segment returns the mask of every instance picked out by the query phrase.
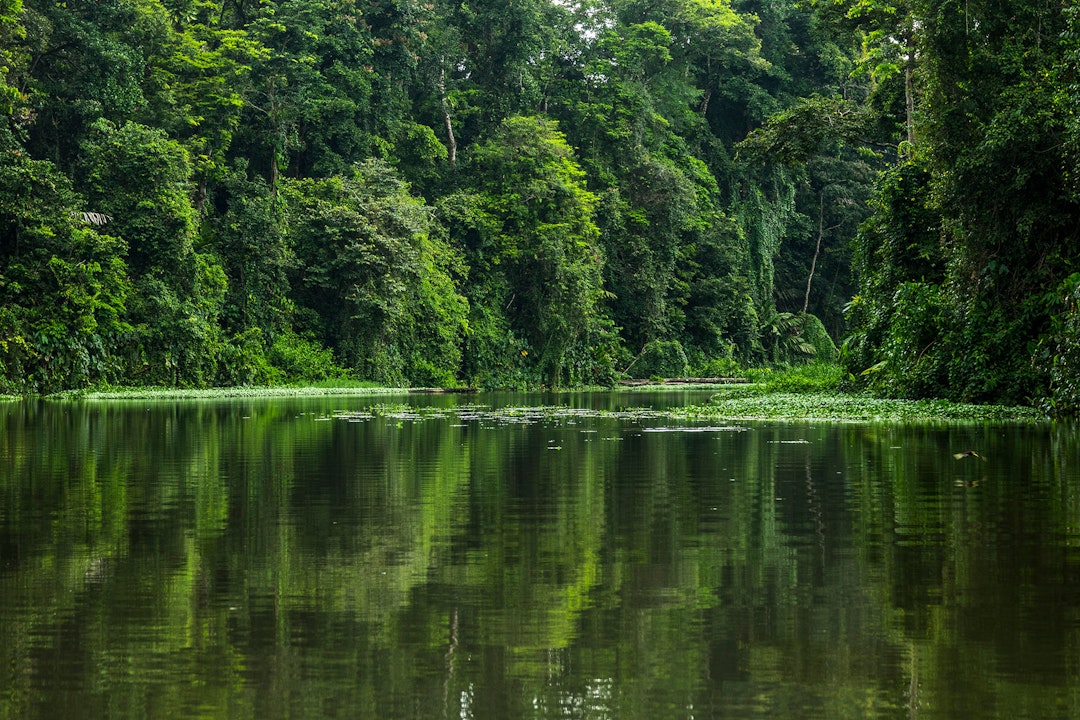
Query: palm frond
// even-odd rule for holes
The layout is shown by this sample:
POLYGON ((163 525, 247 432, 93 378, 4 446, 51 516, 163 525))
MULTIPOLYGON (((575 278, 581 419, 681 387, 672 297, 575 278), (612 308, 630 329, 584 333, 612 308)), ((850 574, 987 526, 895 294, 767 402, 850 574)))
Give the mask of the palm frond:
POLYGON ((102 213, 89 211, 73 212, 73 214, 84 223, 95 226, 104 226, 113 219, 112 217, 102 213))

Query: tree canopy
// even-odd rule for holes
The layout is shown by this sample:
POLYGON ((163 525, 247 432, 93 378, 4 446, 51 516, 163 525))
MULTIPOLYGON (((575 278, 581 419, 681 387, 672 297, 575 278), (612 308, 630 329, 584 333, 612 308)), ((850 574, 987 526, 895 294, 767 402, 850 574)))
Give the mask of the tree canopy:
POLYGON ((378 1, 246 0, 0 1, 0 295, 0 390, 34 392, 116 383, 203 385, 346 377, 398 384, 567 385, 611 382, 622 374, 715 373, 739 365, 813 360, 808 334, 846 339, 841 357, 858 381, 882 393, 1041 402, 1068 413, 1080 397, 1068 365, 1077 350, 1077 69, 1080 45, 1075 9, 1016 0, 995 4, 922 0, 898 4, 777 0, 378 1))

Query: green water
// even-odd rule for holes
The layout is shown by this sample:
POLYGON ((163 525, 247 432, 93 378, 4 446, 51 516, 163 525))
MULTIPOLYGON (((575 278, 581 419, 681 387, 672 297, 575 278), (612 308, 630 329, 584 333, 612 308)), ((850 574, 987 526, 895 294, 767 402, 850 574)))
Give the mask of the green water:
POLYGON ((706 396, 610 395, 565 396, 353 397, 211 401, 23 402, 0 405, 0 718, 494 718, 1080 718, 1080 434, 1074 426, 786 424, 692 425, 626 406, 702 401, 706 396), (971 449, 983 456, 955 460, 952 453, 971 449))

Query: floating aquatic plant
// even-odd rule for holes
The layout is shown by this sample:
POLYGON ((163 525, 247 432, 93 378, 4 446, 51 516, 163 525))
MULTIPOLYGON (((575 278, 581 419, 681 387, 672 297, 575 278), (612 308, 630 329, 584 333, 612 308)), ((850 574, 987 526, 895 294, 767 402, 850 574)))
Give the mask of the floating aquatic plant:
MULTIPOLYGON (((359 410, 340 410, 330 415, 337 419, 369 420, 381 415, 397 422, 417 422, 433 419, 451 419, 461 423, 524 424, 547 423, 573 424, 586 419, 607 418, 623 422, 649 422, 655 420, 678 420, 688 423, 688 427, 703 423, 715 428, 734 421, 765 420, 818 420, 842 422, 1034 422, 1044 420, 1044 416, 1034 408, 956 403, 940 400, 895 400, 834 392, 822 393, 769 392, 761 385, 720 387, 708 403, 660 410, 645 406, 605 410, 558 405, 493 407, 481 404, 464 404, 449 408, 399 402, 376 403, 359 410)), ((125 389, 56 396, 89 400, 188 400, 241 398, 313 397, 330 396, 365 397, 408 396, 409 390, 385 388, 341 388, 239 387, 208 389, 125 389)), ((637 392, 635 398, 641 400, 648 396, 637 392)))

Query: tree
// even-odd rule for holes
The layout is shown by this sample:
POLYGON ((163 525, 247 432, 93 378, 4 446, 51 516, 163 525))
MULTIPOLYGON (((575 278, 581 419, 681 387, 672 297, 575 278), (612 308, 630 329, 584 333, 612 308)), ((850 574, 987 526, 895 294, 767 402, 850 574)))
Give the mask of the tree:
POLYGON ((255 93, 252 76, 255 65, 266 62, 270 51, 243 30, 220 26, 221 9, 210 3, 201 3, 200 7, 178 12, 181 29, 170 34, 168 44, 159 56, 153 57, 154 78, 164 97, 158 123, 172 135, 183 140, 191 156, 197 185, 195 205, 200 212, 204 211, 208 184, 219 173, 223 172, 235 135, 241 131, 244 110, 255 93))
POLYGON ((356 166, 352 174, 319 180, 290 181, 285 188, 289 217, 289 242, 300 263, 293 279, 298 306, 297 330, 314 332, 321 341, 335 349, 341 361, 361 377, 389 384, 452 385, 461 364, 461 338, 465 331, 468 305, 456 287, 460 259, 441 237, 430 207, 409 194, 409 188, 384 161, 372 160, 356 166))
MULTIPOLYGON (((67 179, 51 163, 12 154, 0 155, 0 340, 0 388, 7 392, 45 392, 115 381, 124 376, 123 349, 131 330, 125 321, 125 306, 131 290, 123 258, 125 246, 122 240, 100 233, 67 179)), ((95 214, 96 221, 108 219, 95 214)))
POLYGON ((868 147, 872 118, 865 108, 840 97, 815 96, 800 99, 789 108, 768 118, 764 126, 755 130, 736 146, 741 155, 754 162, 773 163, 798 168, 801 174, 795 206, 803 219, 778 250, 777 263, 782 281, 776 281, 776 298, 782 310, 810 312, 814 277, 824 271, 834 279, 826 296, 814 303, 814 314, 824 319, 837 337, 843 332, 842 307, 849 295, 847 281, 851 261, 846 239, 852 237, 867 213, 865 208, 878 159, 868 147))
POLYGON ((147 383, 201 385, 213 382, 222 341, 218 323, 227 279, 214 257, 195 251, 196 213, 191 200, 191 167, 188 153, 179 142, 166 137, 163 131, 127 121, 122 127, 103 120, 96 123, 81 149, 80 176, 92 208, 111 217, 110 230, 126 241, 128 267, 135 289, 128 316, 137 333, 130 362, 134 379, 147 383))
POLYGON ((128 242, 130 271, 136 276, 153 275, 164 277, 173 288, 190 290, 192 261, 197 218, 189 196, 191 171, 190 156, 180 143, 167 137, 161 130, 130 122, 119 125, 106 121, 98 121, 82 147, 80 177, 92 207, 113 218, 110 229, 128 242))
POLYGON ((290 325, 287 313, 289 290, 287 272, 295 265, 295 259, 286 242, 286 226, 285 215, 280 203, 274 203, 268 184, 259 177, 249 179, 245 163, 240 163, 221 179, 218 201, 224 209, 205 224, 204 236, 220 259, 229 281, 222 321, 230 333, 241 333, 257 327, 269 340, 290 325))
MULTIPOLYGON (((160 47, 168 30, 167 20, 160 5, 124 0, 89 2, 83 0, 61 3, 30 0, 24 3, 25 44, 31 71, 22 84, 33 119, 26 127, 26 148, 34 157, 47 158, 67 172, 79 154, 80 145, 96 121, 103 118, 120 125, 133 119, 150 104, 142 82, 146 76, 147 54, 160 47)), ((144 121, 157 122, 158 118, 142 117, 144 121)))
POLYGON ((860 255, 867 258, 886 217, 910 213, 895 204, 902 201, 925 217, 893 246, 901 248, 880 271, 864 274, 857 309, 859 351, 852 356, 853 369, 875 358, 869 382, 878 387, 896 387, 910 394, 942 395, 959 399, 1019 402, 1046 392, 1049 367, 1032 359, 1059 305, 1045 301, 1061 287, 1075 264, 1077 202, 1067 155, 1073 150, 1075 121, 1054 80, 1069 75, 1068 18, 1059 7, 1013 0, 1007 6, 929 1, 920 5, 920 44, 914 156, 882 185, 878 216, 859 240, 860 255), (920 328, 910 326, 912 317, 924 318, 920 328), (918 180, 898 192, 905 179, 918 180), (865 352, 877 344, 877 354, 865 352))
POLYGON ((895 139, 901 154, 908 155, 918 143, 916 121, 917 106, 920 102, 917 76, 921 44, 920 33, 926 26, 929 16, 923 14, 925 4, 911 1, 882 3, 875 0, 844 0, 840 2, 815 2, 814 6, 821 20, 823 33, 847 47, 852 39, 860 50, 851 71, 851 78, 860 81, 859 97, 844 96, 849 100, 865 100, 875 111, 887 134, 895 139))
POLYGON ((608 327, 603 308, 602 257, 598 244, 598 229, 593 219, 597 198, 585 188, 584 175, 556 122, 538 116, 514 116, 504 121, 493 138, 474 150, 472 160, 478 191, 458 200, 465 210, 458 219, 471 233, 466 245, 471 271, 469 281, 474 318, 467 359, 471 373, 478 375, 491 369, 524 365, 534 368, 540 380, 554 387, 605 378, 610 372, 608 327), (515 351, 507 337, 518 337, 521 346, 515 351))
POLYGON ((648 20, 625 25, 614 24, 604 29, 588 58, 581 97, 563 111, 574 143, 582 148, 584 166, 590 169, 599 199, 596 217, 605 258, 604 285, 614 295, 609 301, 613 319, 630 353, 620 360, 623 367, 631 366, 634 355, 654 341, 685 342, 683 334, 688 287, 696 280, 684 271, 694 266, 696 235, 719 221, 717 185, 702 162, 689 151, 684 140, 674 131, 675 126, 693 126, 697 117, 691 108, 698 95, 683 69, 672 64, 672 34, 660 23, 648 20))
POLYGON ((14 46, 14 41, 25 37, 25 28, 21 22, 22 0, 3 0, 0 4, 0 115, 11 116, 18 110, 22 113, 23 95, 13 82, 17 76, 23 72, 22 66, 24 61, 22 54, 14 46))

